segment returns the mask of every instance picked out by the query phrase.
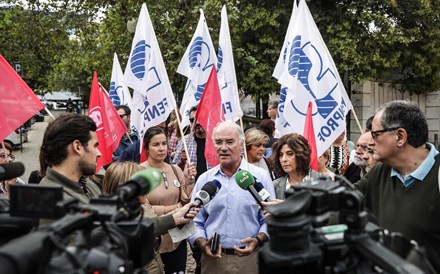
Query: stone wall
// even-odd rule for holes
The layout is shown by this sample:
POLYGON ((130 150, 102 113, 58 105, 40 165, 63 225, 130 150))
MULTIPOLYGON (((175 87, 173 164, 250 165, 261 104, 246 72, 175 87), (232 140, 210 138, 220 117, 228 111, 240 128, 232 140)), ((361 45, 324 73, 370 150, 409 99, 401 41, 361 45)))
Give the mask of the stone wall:
MULTIPOLYGON (((356 114, 362 127, 365 127, 365 123, 368 118, 373 115, 377 109, 385 103, 394 100, 409 100, 417 103, 419 106, 425 113, 428 122, 429 132, 429 138, 431 142, 437 141, 434 139, 439 135, 440 125, 440 92, 438 91, 424 95, 411 95, 399 92, 392 84, 366 81, 362 84, 352 86, 352 90, 351 101, 354 107, 355 114, 356 114)), ((360 131, 355 119, 354 113, 350 113, 350 140, 356 141, 360 135, 360 131)))

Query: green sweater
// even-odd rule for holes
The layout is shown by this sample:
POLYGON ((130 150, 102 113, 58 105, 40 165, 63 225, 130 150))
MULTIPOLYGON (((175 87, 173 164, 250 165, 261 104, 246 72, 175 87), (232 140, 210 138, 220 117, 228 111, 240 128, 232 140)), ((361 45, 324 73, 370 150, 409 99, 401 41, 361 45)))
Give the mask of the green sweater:
POLYGON ((429 260, 440 274, 440 195, 438 181, 438 173, 440 162, 440 153, 436 158, 435 164, 427 174, 423 181, 416 180, 413 184, 406 188, 400 180, 395 177, 391 178, 391 166, 385 164, 379 163, 365 176, 355 184, 365 197, 365 205, 376 217, 380 226, 392 232, 400 232, 408 238, 417 241, 419 245, 423 246, 427 249, 429 260))

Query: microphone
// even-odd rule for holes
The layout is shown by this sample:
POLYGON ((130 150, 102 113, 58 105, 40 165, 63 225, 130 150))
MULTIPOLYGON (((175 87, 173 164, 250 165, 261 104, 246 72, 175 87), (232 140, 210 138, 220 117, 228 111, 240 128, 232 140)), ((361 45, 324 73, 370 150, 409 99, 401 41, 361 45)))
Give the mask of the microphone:
POLYGON ((194 201, 197 205, 198 206, 191 207, 188 212, 193 210, 197 207, 200 207, 201 205, 205 205, 212 200, 218 191, 221 187, 221 183, 217 180, 213 180, 206 183, 198 193, 196 193, 194 201))
POLYGON ((261 208, 265 208, 264 207, 262 203, 263 200, 257 191, 254 186, 255 184, 255 180, 252 174, 248 171, 244 170, 240 170, 235 176, 235 180, 239 187, 250 192, 250 193, 257 202, 261 207, 261 208))
POLYGON ((20 162, 13 162, 11 163, 5 163, 0 165, 0 181, 8 180, 11 179, 16 178, 24 174, 25 169, 24 165, 20 162))
POLYGON ((267 202, 271 201, 270 193, 265 189, 262 183, 256 181, 254 186, 256 190, 262 199, 263 201, 267 202))
POLYGON ((118 189, 118 196, 122 201, 126 202, 138 197, 138 196, 147 194, 157 187, 161 183, 162 179, 162 174, 160 170, 155 168, 150 167, 145 170, 140 171, 136 173, 125 183, 118 189))

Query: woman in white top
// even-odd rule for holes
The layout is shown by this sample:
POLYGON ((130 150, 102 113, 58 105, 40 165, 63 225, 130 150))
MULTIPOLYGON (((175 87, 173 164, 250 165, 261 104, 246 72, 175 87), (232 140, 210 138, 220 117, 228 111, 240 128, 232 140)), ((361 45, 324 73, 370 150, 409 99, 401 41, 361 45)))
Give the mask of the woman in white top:
POLYGON ((268 171, 271 178, 273 180, 275 179, 270 162, 264 157, 266 145, 269 141, 269 138, 266 133, 256 128, 249 128, 245 133, 245 139, 246 149, 247 161, 252 164, 268 171))

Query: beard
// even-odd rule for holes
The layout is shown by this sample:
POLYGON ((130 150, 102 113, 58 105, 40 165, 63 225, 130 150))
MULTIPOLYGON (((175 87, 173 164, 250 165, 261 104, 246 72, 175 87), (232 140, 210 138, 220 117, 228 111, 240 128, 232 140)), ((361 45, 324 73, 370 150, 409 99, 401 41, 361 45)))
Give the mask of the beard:
POLYGON ((205 131, 201 126, 197 126, 195 130, 195 133, 198 135, 202 135, 206 132, 205 131))
POLYGON ((366 165, 366 164, 365 160, 357 155, 354 155, 353 163, 357 166, 361 167, 365 167, 366 165))
POLYGON ((97 163, 93 164, 88 163, 82 159, 80 159, 78 163, 78 167, 83 176, 90 176, 95 174, 96 172, 96 164, 97 163))

